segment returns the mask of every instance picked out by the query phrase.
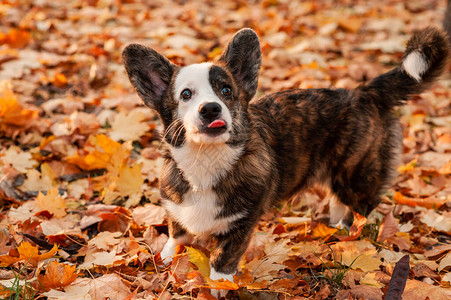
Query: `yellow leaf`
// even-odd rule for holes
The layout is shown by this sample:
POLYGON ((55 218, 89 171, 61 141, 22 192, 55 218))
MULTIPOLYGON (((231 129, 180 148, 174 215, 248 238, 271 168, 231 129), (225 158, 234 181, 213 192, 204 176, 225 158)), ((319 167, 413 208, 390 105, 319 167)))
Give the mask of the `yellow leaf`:
POLYGON ((195 265, 199 270, 205 278, 209 278, 210 274, 210 265, 209 258, 202 252, 196 249, 191 247, 185 246, 186 250, 186 254, 187 253, 189 257, 189 261, 195 265))
POLYGON ((85 170, 90 170, 107 168, 110 172, 118 169, 124 162, 129 157, 130 153, 128 144, 121 144, 104 135, 99 135, 95 136, 90 136, 85 146, 81 152, 65 158, 67 162, 74 164, 85 170))
POLYGON ((404 165, 399 166, 397 170, 400 173, 406 173, 411 171, 416 167, 418 160, 418 158, 416 158, 412 160, 411 161, 404 165))
POLYGON ((364 277, 360 279, 360 284, 366 284, 364 285, 374 286, 378 288, 382 288, 384 285, 379 281, 375 279, 375 277, 376 273, 367 273, 364 277))
POLYGON ((101 147, 105 152, 111 155, 112 155, 118 151, 121 146, 121 144, 111 139, 105 135, 97 135, 95 138, 95 143, 101 147))
POLYGON ((46 210, 53 214, 56 217, 62 217, 66 215, 65 208, 66 210, 65 200, 60 196, 57 188, 51 188, 47 193, 47 195, 43 195, 40 191, 36 200, 38 205, 42 210, 46 210))
POLYGON ((374 256, 370 254, 348 253, 343 253, 343 258, 342 256, 343 264, 349 266, 351 266, 349 267, 355 270, 356 269, 360 269, 365 272, 374 271, 379 270, 379 268, 382 263, 380 259, 375 257, 374 256))
POLYGON ((48 163, 43 163, 41 166, 41 176, 43 177, 47 177, 53 180, 57 177, 55 173, 51 167, 48 163))
POLYGON ((142 175, 140 165, 136 164, 132 167, 125 166, 119 169, 119 177, 117 183, 117 187, 122 197, 130 195, 141 192, 141 188, 144 182, 144 179, 142 175))
POLYGON ((49 252, 39 255, 39 253, 38 249, 36 246, 32 246, 30 243, 26 242, 22 242, 20 246, 17 249, 18 252, 20 256, 19 259, 20 260, 27 262, 32 266, 36 266, 38 262, 49 258, 53 257, 56 252, 58 251, 58 246, 57 248, 56 243, 49 252))
POLYGON ((324 238, 328 237, 332 235, 338 231, 338 229, 329 227, 326 225, 322 223, 318 223, 318 225, 313 228, 312 231, 312 237, 315 238, 324 238))

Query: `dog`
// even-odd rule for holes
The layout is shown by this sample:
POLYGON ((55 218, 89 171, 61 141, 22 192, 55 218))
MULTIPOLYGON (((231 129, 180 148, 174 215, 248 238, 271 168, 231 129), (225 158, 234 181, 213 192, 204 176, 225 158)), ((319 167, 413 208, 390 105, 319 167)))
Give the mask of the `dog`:
POLYGON ((380 196, 394 178, 402 147, 402 133, 400 123, 393 113, 393 108, 402 104, 413 95, 420 93, 432 84, 444 70, 448 54, 447 38, 440 29, 428 28, 413 35, 409 41, 400 66, 361 85, 353 90, 337 89, 299 89, 276 92, 255 100, 261 63, 260 39, 252 29, 242 29, 236 33, 218 60, 211 63, 194 64, 183 67, 177 66, 153 49, 137 44, 130 44, 123 51, 123 59, 130 81, 145 104, 157 112, 164 127, 162 142, 164 162, 159 181, 164 206, 168 217, 169 238, 161 253, 163 261, 170 261, 177 245, 191 242, 194 237, 213 237, 217 244, 210 257, 211 279, 226 279, 232 281, 240 258, 247 247, 254 227, 264 212, 271 206, 300 192, 316 182, 329 186, 332 194, 330 222, 349 226, 352 221, 352 210, 366 216, 380 201, 380 196))

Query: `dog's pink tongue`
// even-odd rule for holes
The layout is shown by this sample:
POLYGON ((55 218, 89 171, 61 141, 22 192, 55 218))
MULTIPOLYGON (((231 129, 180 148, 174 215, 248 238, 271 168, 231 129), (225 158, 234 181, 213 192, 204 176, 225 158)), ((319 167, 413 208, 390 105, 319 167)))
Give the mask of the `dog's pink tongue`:
POLYGON ((216 128, 225 126, 225 121, 221 120, 216 120, 214 121, 208 125, 208 128, 216 128))

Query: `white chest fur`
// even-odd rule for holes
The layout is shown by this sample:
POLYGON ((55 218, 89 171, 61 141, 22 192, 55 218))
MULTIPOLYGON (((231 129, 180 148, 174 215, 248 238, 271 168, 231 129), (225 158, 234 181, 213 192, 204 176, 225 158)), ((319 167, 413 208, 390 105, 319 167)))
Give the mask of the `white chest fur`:
POLYGON ((194 191, 198 189, 203 190, 207 189, 214 185, 220 177, 225 175, 230 170, 241 154, 243 149, 242 147, 231 147, 225 144, 199 144, 187 142, 182 147, 176 148, 172 148, 171 152, 178 168, 182 171, 184 176, 190 183, 193 187, 194 191))
POLYGON ((208 233, 223 233, 228 231, 230 223, 242 217, 242 214, 237 214, 224 218, 216 218, 223 208, 212 187, 223 176, 231 169, 238 159, 242 152, 242 148, 233 148, 225 144, 215 144, 201 145, 188 142, 179 148, 172 148, 171 151, 178 168, 183 172, 184 177, 188 180, 192 187, 188 192, 183 195, 183 203, 177 204, 168 200, 163 203, 164 206, 173 218, 179 222, 182 226, 192 233, 197 235, 208 233))
POLYGON ((212 189, 200 190, 195 191, 191 190, 183 195, 183 201, 181 204, 177 204, 171 201, 167 200, 162 203, 172 217, 191 233, 197 235, 201 235, 207 233, 224 233, 228 231, 230 223, 242 217, 241 213, 224 218, 217 218, 217 216, 223 207, 217 201, 216 193, 212 189))

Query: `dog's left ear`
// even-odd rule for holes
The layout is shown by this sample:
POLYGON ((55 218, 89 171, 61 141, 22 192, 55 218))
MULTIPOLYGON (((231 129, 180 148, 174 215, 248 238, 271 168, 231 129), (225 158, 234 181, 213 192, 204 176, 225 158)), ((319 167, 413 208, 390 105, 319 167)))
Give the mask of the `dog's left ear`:
POLYGON ((259 40, 257 34, 252 29, 246 28, 237 32, 229 43, 226 49, 218 61, 224 62, 234 77, 238 85, 242 87, 246 93, 249 100, 254 96, 258 85, 258 78, 261 65, 261 53, 259 40))

